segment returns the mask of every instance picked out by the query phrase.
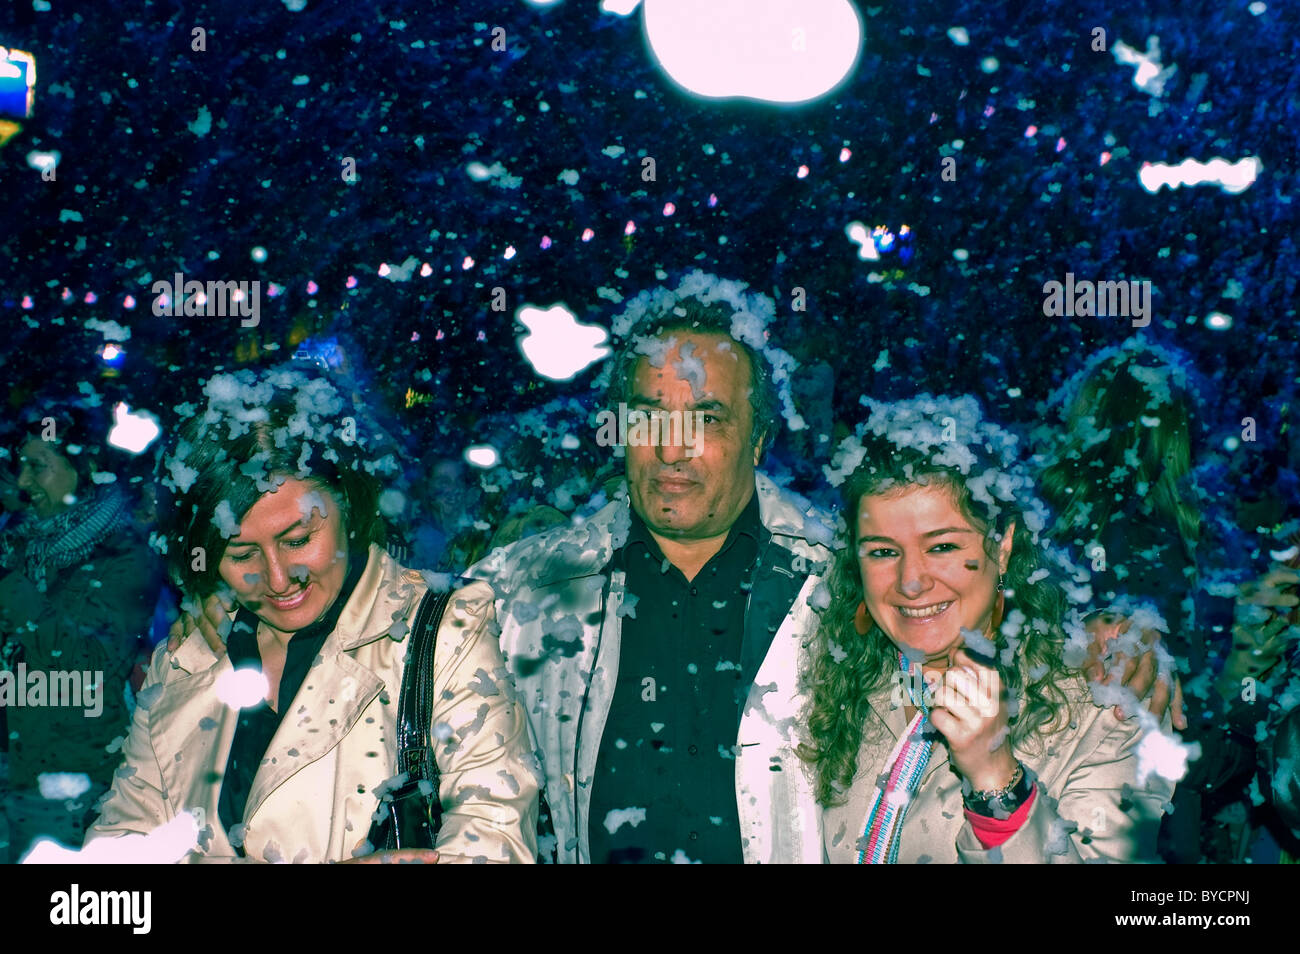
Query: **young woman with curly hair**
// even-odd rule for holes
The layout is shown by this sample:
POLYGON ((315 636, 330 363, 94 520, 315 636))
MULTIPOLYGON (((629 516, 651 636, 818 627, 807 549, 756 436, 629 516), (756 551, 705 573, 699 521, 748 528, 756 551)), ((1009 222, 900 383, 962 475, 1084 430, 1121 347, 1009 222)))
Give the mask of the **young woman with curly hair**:
POLYGON ((1160 812, 1173 787, 1156 773, 1139 772, 1138 748, 1156 720, 1144 713, 1122 721, 1093 699, 1081 672, 1090 639, 1073 604, 1084 597, 1080 576, 1039 543, 1045 515, 1015 457, 1015 438, 981 419, 975 400, 923 397, 894 406, 874 404, 870 420, 841 449, 829 477, 843 482, 848 541, 827 572, 829 599, 815 640, 808 684, 807 742, 802 748, 823 813, 824 850, 831 862, 1028 862, 1132 861, 1152 856, 1160 812))

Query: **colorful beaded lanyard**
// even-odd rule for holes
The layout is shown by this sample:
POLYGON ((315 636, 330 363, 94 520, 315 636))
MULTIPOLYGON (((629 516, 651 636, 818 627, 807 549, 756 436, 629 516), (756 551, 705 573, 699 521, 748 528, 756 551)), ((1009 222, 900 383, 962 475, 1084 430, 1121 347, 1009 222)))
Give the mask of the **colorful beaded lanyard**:
MULTIPOLYGON (((868 812, 861 849, 856 860, 860 864, 897 864, 903 823, 909 806, 931 757, 933 741, 927 732, 929 711, 923 696, 918 700, 909 683, 909 697, 918 711, 905 732, 895 744, 882 774, 888 776, 884 787, 878 782, 868 812)), ((906 674, 910 668, 907 658, 899 652, 900 669, 906 674)))

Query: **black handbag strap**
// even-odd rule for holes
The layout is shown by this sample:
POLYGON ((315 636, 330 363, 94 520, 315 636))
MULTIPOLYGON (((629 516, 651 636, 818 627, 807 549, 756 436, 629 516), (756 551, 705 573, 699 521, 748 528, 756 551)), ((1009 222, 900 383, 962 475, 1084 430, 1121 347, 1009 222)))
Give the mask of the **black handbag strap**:
POLYGON ((450 592, 436 593, 428 590, 421 601, 412 630, 412 640, 403 676, 399 699, 397 731, 397 771, 408 773, 408 780, 425 779, 437 785, 439 772, 430 736, 434 702, 434 657, 439 626, 450 598, 450 592))

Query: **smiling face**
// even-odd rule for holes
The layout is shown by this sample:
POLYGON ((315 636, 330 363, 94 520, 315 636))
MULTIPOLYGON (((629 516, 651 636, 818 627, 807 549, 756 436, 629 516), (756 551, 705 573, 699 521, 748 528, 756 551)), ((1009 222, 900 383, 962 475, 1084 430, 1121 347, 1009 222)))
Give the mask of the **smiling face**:
POLYGON ((632 506, 656 536, 676 541, 703 540, 725 535, 744 509, 753 490, 759 450, 752 445, 753 413, 749 394, 751 374, 748 356, 731 338, 720 334, 672 331, 659 340, 672 340, 662 367, 657 367, 645 356, 635 366, 629 409, 703 414, 699 455, 687 456, 695 448, 679 446, 628 446, 627 451, 627 476, 632 506))
POLYGON ((881 494, 863 495, 858 506, 858 559, 868 613, 898 648, 909 647, 924 654, 927 666, 946 668, 949 653, 963 646, 962 628, 989 634, 999 575, 1004 573, 1011 554, 1014 527, 1009 527, 998 548, 996 561, 987 556, 984 536, 959 509, 952 490, 943 485, 911 486, 881 494))
POLYGON ((234 590, 237 599, 271 628, 286 635, 303 629, 323 617, 341 593, 348 572, 347 539, 339 505, 332 494, 302 480, 288 479, 275 490, 261 496, 240 522, 240 532, 229 541, 218 568, 222 579, 234 590))
POLYGON ((27 493, 31 501, 31 507, 38 517, 49 517, 66 509, 71 505, 78 482, 78 475, 66 457, 56 451, 52 443, 38 439, 30 439, 22 446, 20 461, 21 467, 18 478, 18 486, 27 493))

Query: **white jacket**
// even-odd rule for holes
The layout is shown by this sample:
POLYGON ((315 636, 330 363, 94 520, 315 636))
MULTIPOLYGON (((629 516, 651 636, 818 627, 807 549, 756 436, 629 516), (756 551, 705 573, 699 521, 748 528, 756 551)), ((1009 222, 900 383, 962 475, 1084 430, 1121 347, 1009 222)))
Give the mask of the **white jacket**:
MULTIPOLYGON (((243 845, 248 861, 345 861, 366 838, 378 803, 375 788, 395 775, 396 712, 409 641, 406 637, 427 587, 420 573, 400 567, 380 548, 372 545, 365 570, 278 729, 255 776, 248 799, 243 845)), ((437 844, 441 861, 534 862, 538 781, 535 761, 528 751, 525 722, 494 638, 490 588, 476 583, 452 593, 435 646, 433 734, 444 814, 437 844)), ((233 861, 237 856, 216 811, 239 712, 220 699, 216 683, 233 669, 228 654, 218 658, 195 632, 170 654, 164 644, 156 651, 111 792, 85 841, 153 831, 186 810, 199 814, 210 829, 188 861, 233 861)))
MULTIPOLYGON (((625 542, 631 524, 626 493, 584 522, 567 525, 495 550, 466 573, 495 585, 502 649, 526 708, 532 736, 542 762, 560 862, 590 862, 589 815, 592 778, 617 679, 625 588, 624 571, 605 572, 614 552, 625 542)), ((815 571, 829 558, 830 529, 822 518, 760 474, 756 482, 761 522, 771 538, 762 545, 746 610, 746 646, 756 673, 745 705, 736 742, 736 793, 745 862, 821 862, 822 856, 820 817, 804 767, 794 751, 798 738, 800 659, 818 621, 808 602, 821 582, 815 571), (785 611, 771 642, 764 606, 785 611)), ((633 609, 638 614, 657 610, 642 604, 633 609)))

